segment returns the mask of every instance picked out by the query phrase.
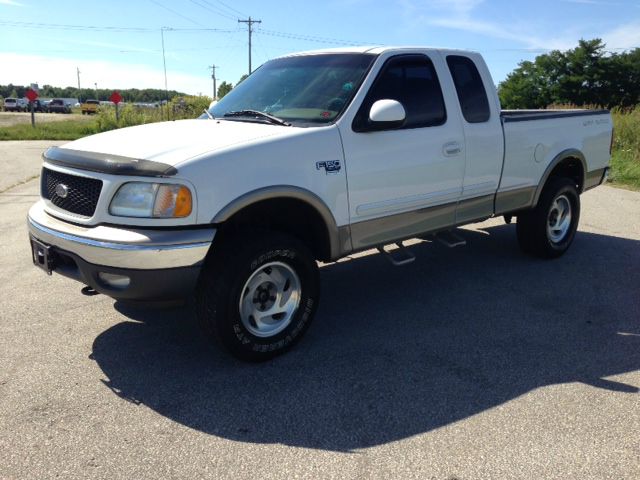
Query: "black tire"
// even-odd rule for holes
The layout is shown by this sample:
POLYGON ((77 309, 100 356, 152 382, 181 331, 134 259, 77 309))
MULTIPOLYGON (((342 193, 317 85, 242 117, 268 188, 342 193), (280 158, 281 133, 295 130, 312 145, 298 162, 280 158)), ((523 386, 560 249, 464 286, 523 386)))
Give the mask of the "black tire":
MULTIPOLYGON (((221 344, 236 357, 245 361, 265 361, 290 349, 299 341, 311 323, 317 308, 320 293, 318 268, 312 253, 296 238, 280 233, 265 231, 253 231, 231 236, 219 242, 214 243, 212 253, 205 264, 196 293, 197 314, 201 325, 207 335, 221 344), (251 296, 249 280, 266 272, 270 275, 272 268, 295 271, 293 285, 297 281, 298 300, 292 314, 276 314, 267 320, 278 328, 284 328, 265 337, 252 315, 241 315, 241 299, 250 304, 256 304, 258 309, 266 306, 259 303, 258 296, 263 293, 262 286, 275 284, 268 282, 261 283, 251 296), (283 320, 278 319, 277 315, 283 315, 283 320), (279 321, 285 322, 278 327, 279 321), (259 337, 255 332, 262 333, 259 337)), ((286 283, 282 290, 287 291, 286 283)))
POLYGON ((574 180, 562 177, 551 177, 545 186, 540 196, 537 206, 532 210, 518 214, 516 230, 520 248, 526 253, 542 258, 557 258, 565 253, 573 241, 578 226, 580 213, 580 199, 574 180), (570 221, 566 230, 560 228, 553 229, 557 219, 566 218, 566 213, 559 215, 556 201, 565 207, 569 206, 570 221))

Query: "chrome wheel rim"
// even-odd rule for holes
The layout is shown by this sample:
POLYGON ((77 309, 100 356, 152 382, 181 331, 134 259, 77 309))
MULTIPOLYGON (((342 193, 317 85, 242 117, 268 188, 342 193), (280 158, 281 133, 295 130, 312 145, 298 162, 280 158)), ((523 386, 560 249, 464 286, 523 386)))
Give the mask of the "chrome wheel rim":
POLYGON ((281 262, 272 262, 262 266, 253 272, 243 287, 239 303, 239 313, 244 327, 252 334, 258 337, 271 337, 283 331, 291 322, 299 306, 301 297, 301 283, 297 274, 289 265, 281 262))
POLYGON ((547 234, 549 239, 554 243, 559 243, 565 238, 571 226, 572 214, 572 210, 571 203, 568 197, 564 195, 559 195, 553 202, 548 215, 547 224, 547 234))

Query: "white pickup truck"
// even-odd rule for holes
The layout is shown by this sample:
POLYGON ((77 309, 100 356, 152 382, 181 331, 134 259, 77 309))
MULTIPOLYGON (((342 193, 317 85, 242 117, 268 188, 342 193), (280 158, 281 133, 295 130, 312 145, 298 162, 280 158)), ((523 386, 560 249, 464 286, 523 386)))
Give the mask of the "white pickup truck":
POLYGON ((563 254, 574 240, 580 212, 580 194, 606 181, 612 137, 612 122, 608 111, 502 111, 489 71, 479 54, 454 50, 379 47, 301 53, 270 60, 198 119, 142 125, 90 136, 44 152, 40 200, 29 210, 28 223, 34 263, 49 273, 54 271, 82 282, 90 290, 124 300, 162 300, 186 298, 195 293, 198 315, 206 331, 242 360, 265 360, 292 347, 308 328, 319 303, 318 261, 334 261, 351 253, 396 243, 401 247, 388 254, 399 265, 413 258, 401 242, 413 237, 450 231, 456 227, 496 216, 517 217, 517 239, 525 252, 548 259, 563 254))

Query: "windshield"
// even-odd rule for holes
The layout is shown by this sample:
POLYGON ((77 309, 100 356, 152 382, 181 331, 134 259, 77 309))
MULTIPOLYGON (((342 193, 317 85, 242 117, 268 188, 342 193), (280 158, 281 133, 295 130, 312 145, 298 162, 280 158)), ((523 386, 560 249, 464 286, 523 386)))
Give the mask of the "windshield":
POLYGON ((334 121, 347 106, 355 94, 375 57, 369 54, 318 54, 287 57, 268 62, 254 72, 209 110, 214 117, 245 121, 266 121, 257 116, 241 115, 243 111, 251 110, 266 113, 292 123, 301 123, 326 124, 334 121))

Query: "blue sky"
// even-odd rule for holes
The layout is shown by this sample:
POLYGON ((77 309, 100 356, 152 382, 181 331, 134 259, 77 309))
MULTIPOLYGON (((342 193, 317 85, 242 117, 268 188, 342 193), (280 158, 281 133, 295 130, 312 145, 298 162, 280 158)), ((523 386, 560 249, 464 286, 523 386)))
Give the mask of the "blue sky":
POLYGON ((253 69, 268 59, 290 52, 350 45, 425 45, 477 50, 484 55, 496 83, 503 79, 520 61, 554 49, 572 48, 580 38, 603 38, 609 50, 618 52, 640 46, 640 0, 352 0, 298 1, 268 0, 137 0, 84 1, 0 0, 0 84, 28 84, 34 82, 59 86, 77 86, 76 67, 81 71, 80 79, 82 87, 117 88, 163 88, 164 82, 160 27, 172 27, 164 35, 169 88, 191 93, 211 95, 212 83, 208 66, 216 64, 218 83, 225 80, 234 83, 248 70, 247 28, 236 20, 250 16, 263 22, 255 28, 253 39, 253 69))

